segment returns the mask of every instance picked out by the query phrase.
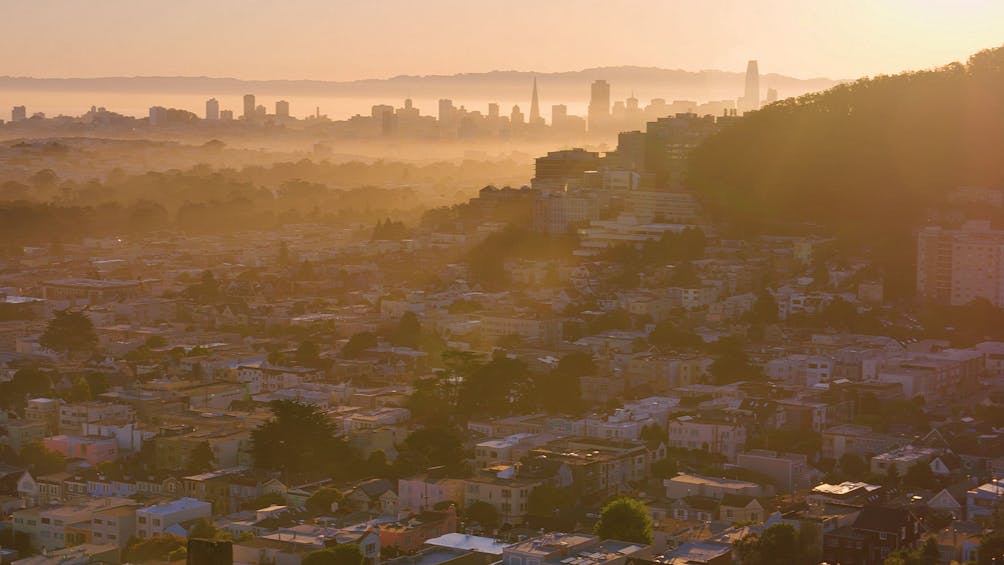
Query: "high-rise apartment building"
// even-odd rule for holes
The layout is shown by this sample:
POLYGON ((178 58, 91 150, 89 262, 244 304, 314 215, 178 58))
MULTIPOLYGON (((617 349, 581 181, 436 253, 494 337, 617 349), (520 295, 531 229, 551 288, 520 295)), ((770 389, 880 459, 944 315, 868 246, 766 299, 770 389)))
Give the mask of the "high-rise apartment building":
POLYGON ((214 97, 206 101, 206 106, 205 119, 213 121, 219 120, 220 116, 219 102, 214 97))
POLYGON ((966 305, 979 298, 985 299, 997 307, 1004 307, 1004 231, 991 229, 988 221, 970 221, 957 230, 950 230, 937 227, 924 228, 918 232, 917 251, 917 292, 919 297, 929 301, 957 306, 966 305))
POLYGON ((282 118, 290 118, 290 109, 289 102, 284 100, 276 101, 275 108, 275 113, 277 117, 282 118))
POLYGON ((256 105, 255 95, 251 94, 246 94, 243 98, 243 112, 242 117, 246 120, 252 120, 254 117, 256 105))

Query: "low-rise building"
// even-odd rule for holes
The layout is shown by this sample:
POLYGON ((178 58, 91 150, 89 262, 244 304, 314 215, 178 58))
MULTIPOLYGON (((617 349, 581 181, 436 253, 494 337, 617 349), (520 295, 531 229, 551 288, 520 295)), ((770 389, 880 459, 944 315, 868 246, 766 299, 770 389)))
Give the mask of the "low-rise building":
POLYGON ((141 539, 164 535, 168 528, 177 524, 200 518, 210 518, 212 514, 212 504, 204 501, 186 497, 172 501, 136 510, 135 516, 136 522, 135 532, 137 537, 141 539))

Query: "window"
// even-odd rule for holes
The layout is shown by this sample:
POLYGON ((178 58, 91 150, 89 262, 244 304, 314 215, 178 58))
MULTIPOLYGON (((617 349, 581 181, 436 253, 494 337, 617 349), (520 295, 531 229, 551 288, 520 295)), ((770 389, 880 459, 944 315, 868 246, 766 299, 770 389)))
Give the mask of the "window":
POLYGON ((142 524, 146 524, 147 522, 147 520, 145 516, 140 516, 138 519, 138 523, 142 524))

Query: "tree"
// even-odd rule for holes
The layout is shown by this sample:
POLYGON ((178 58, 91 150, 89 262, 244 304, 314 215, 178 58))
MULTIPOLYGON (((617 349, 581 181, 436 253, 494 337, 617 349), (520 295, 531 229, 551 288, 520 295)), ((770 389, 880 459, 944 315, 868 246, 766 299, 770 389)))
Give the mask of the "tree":
POLYGON ((493 531, 498 525, 499 519, 498 512, 494 506, 482 501, 477 501, 468 505, 465 512, 467 520, 478 524, 487 531, 493 531))
POLYGON ((576 414, 582 410, 580 378, 584 376, 593 375, 597 373, 597 367, 592 355, 587 353, 576 352, 565 355, 550 374, 540 375, 534 379, 538 398, 542 408, 549 413, 555 413, 576 414))
POLYGON ((987 535, 982 539, 977 552, 977 565, 992 565, 1004 552, 1004 533, 996 531, 987 535))
POLYGON ((446 427, 427 427, 416 430, 407 436, 399 448, 399 452, 394 464, 398 476, 424 471, 429 468, 443 466, 450 474, 462 474, 465 470, 465 457, 462 440, 454 429, 446 427))
POLYGON ((416 349, 421 345, 422 331, 421 325, 416 314, 410 311, 406 311, 401 317, 397 325, 392 332, 389 339, 393 345, 416 349))
POLYGON ((256 464, 259 468, 293 473, 311 471, 318 471, 340 476, 348 476, 355 468, 356 455, 343 438, 339 436, 324 412, 314 406, 288 400, 277 400, 270 404, 273 417, 252 432, 252 453, 256 464))
POLYGON ((286 501, 283 495, 277 492, 263 494, 252 501, 244 505, 244 509, 249 510, 256 510, 276 505, 285 505, 286 501))
POLYGON ((653 537, 653 529, 651 517, 648 508, 641 502, 631 498, 623 497, 614 500, 605 505, 601 512, 600 518, 595 527, 594 533, 603 539, 613 539, 636 543, 651 544, 653 537))
POLYGON ((760 537, 755 534, 746 536, 734 545, 735 549, 740 560, 744 565, 789 565, 802 559, 803 549, 800 543, 798 531, 791 524, 777 524, 766 529, 760 537))
POLYGON ((96 349, 98 344, 98 338, 92 322, 83 312, 75 310, 65 309, 56 311, 39 340, 40 344, 47 349, 61 353, 73 355, 93 353, 96 349))
POLYGON ((928 464, 922 462, 918 462, 907 469, 903 477, 903 484, 905 488, 928 490, 938 487, 938 480, 928 464))
POLYGON ((319 514, 327 514, 331 512, 333 503, 342 504, 344 497, 341 492, 332 487, 325 487, 315 492, 307 499, 305 504, 308 511, 319 514))
POLYGON ((577 500, 571 490, 544 484, 531 491, 527 503, 527 516, 536 524, 545 524, 550 523, 561 514, 570 511, 575 507, 577 500))
POLYGON ((84 375, 92 397, 95 397, 108 391, 109 387, 108 377, 103 373, 92 371, 84 375))
POLYGON ((65 458, 60 454, 47 449, 41 442, 35 442, 24 446, 21 450, 20 455, 21 463, 29 469, 34 476, 49 474, 64 470, 66 466, 65 458))
POLYGON ((680 329, 672 322, 668 321, 658 322, 648 337, 648 341, 652 344, 658 346, 663 346, 675 348, 701 348, 704 344, 703 339, 698 335, 692 332, 680 329))
POLYGON ((650 445, 657 446, 661 443, 667 442, 668 438, 667 432, 657 423, 654 423, 650 426, 643 426, 642 430, 641 430, 638 438, 650 445))
POLYGON ((840 469, 844 475, 854 480, 857 480, 869 471, 868 465, 860 455, 852 452, 846 452, 839 460, 840 469))
POLYGON ((334 547, 315 551, 308 554, 301 560, 301 565, 362 565, 365 556, 357 544, 339 544, 334 547))
POLYGON ((187 469, 188 472, 195 474, 211 471, 215 468, 215 456, 208 442, 202 441, 197 444, 189 455, 187 469))
POLYGON ((941 562, 941 556, 936 538, 932 537, 928 537, 917 549, 901 549, 889 555, 884 561, 884 565, 936 565, 941 562))
POLYGON ((301 342, 296 351, 295 357, 299 365, 307 367, 317 368, 321 366, 320 349, 318 345, 314 342, 309 340, 305 340, 301 342))
POLYGON ((181 538, 171 535, 162 535, 141 540, 134 538, 130 539, 123 553, 123 562, 141 563, 149 561, 167 561, 170 555, 174 554, 178 551, 185 548, 186 542, 181 538))
POLYGON ((200 517, 188 529, 188 538, 215 539, 220 536, 220 531, 211 520, 205 517, 200 517))
POLYGON ((378 346, 378 340, 376 334, 369 332, 360 332, 351 336, 349 340, 343 348, 341 352, 342 357, 348 359, 353 359, 358 358, 365 350, 378 346))
POLYGON ((92 395, 89 383, 84 377, 77 377, 74 381, 72 386, 67 396, 67 399, 72 402, 86 402, 92 400, 92 395))

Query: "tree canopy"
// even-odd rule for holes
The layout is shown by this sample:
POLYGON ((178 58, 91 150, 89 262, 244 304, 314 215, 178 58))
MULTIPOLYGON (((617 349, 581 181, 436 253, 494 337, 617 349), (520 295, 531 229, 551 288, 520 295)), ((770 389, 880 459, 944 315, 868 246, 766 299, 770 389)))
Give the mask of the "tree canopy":
POLYGON ((313 406, 289 400, 277 400, 270 404, 273 417, 252 432, 252 450, 256 466, 265 469, 287 472, 319 472, 340 476, 350 475, 355 469, 356 456, 344 439, 337 435, 335 428, 323 412, 313 406))
POLYGON ((42 346, 53 351, 69 354, 84 354, 91 353, 96 350, 98 343, 98 338, 92 322, 84 313, 78 310, 65 309, 56 311, 48 323, 39 341, 42 346))
POLYGON ((600 518, 595 527, 594 533, 604 539, 613 539, 630 542, 647 544, 652 543, 653 535, 653 525, 648 508, 641 502, 631 498, 623 497, 614 500, 605 505, 601 511, 600 518))

